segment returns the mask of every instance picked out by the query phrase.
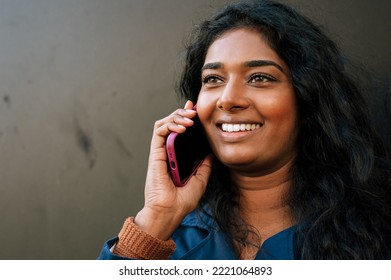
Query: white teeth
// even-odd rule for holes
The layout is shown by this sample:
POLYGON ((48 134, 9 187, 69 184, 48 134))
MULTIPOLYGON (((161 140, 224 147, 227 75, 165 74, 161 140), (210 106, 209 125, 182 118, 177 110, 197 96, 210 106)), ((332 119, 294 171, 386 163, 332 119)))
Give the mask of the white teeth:
POLYGON ((259 128, 260 126, 260 124, 231 124, 225 123, 223 124, 222 125, 222 130, 226 132, 232 132, 247 131, 251 131, 259 128))

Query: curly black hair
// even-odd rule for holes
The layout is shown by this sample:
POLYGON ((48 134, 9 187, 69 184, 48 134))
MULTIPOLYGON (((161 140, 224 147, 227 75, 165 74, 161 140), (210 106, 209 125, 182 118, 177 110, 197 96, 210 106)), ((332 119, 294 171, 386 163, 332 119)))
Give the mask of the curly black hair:
MULTIPOLYGON (((248 28, 256 30, 266 38, 271 48, 283 59, 290 69, 294 88, 299 108, 299 116, 302 122, 299 134, 299 151, 293 167, 293 187, 286 199, 297 222, 295 236, 295 259, 390 259, 391 205, 390 199, 391 173, 384 146, 374 130, 368 114, 368 109, 359 85, 345 57, 323 30, 293 8, 275 1, 259 0, 241 2, 228 5, 197 27, 191 42, 187 48, 185 66, 180 82, 180 92, 182 96, 196 102, 201 86, 201 71, 209 46, 223 33, 236 28, 248 28)), ((236 241, 243 243, 249 241, 248 234, 258 234, 241 219, 238 209, 238 190, 230 179, 228 169, 216 159, 207 190, 202 200, 202 205, 208 205, 212 216, 223 231, 236 241)))

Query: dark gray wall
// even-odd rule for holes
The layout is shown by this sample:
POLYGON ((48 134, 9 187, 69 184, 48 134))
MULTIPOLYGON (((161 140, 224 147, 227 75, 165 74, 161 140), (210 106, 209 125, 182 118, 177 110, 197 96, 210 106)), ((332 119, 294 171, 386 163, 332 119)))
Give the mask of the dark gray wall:
MULTIPOLYGON (((144 182, 150 138, 154 121, 170 113, 178 104, 173 88, 179 72, 182 55, 182 43, 192 26, 226 1, 188 0, 67 0, 0 0, 0 238, 1 242, 0 259, 95 259, 105 239, 116 235, 126 217, 135 213, 142 207, 144 182)), ((308 15, 327 27, 332 35, 355 61, 362 61, 378 79, 375 92, 368 94, 375 118, 386 140, 391 143, 389 116, 384 110, 384 95, 380 89, 390 92, 390 21, 388 17, 389 1, 303 1, 289 1, 308 15)))

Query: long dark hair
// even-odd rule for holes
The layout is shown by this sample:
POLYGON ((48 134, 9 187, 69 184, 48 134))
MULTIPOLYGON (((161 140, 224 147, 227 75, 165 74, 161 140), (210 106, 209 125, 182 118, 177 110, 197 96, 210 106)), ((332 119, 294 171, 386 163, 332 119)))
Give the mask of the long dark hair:
MULTIPOLYGON (((257 30, 267 38, 269 44, 288 66, 292 74, 292 81, 299 106, 299 112, 302 123, 299 134, 299 151, 292 170, 293 178, 292 190, 287 199, 297 223, 295 235, 295 257, 305 259, 381 259, 390 258, 391 205, 390 200, 390 170, 385 161, 385 150, 371 123, 361 90, 347 66, 347 60, 340 52, 335 43, 326 36, 322 29, 292 8, 277 2, 265 0, 257 0, 231 4, 200 25, 187 49, 185 67, 180 83, 180 91, 183 97, 196 101, 201 87, 201 71, 208 48, 218 36, 229 30, 244 27, 257 30)), ((202 204, 206 205, 219 226, 228 236, 241 243, 247 242, 249 233, 255 233, 240 217, 238 209, 238 192, 235 186, 230 180, 228 169, 216 160, 202 204)))

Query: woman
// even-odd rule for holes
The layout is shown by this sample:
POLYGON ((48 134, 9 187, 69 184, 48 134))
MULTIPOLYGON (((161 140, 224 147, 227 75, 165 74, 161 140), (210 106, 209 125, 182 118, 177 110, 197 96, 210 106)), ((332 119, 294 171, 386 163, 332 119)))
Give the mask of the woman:
POLYGON ((187 51, 186 63, 181 80, 181 94, 189 100, 185 107, 156 122, 152 140, 145 190, 145 206, 135 217, 127 219, 118 238, 108 241, 102 251, 100 258, 181 259, 390 259, 390 170, 386 168, 384 148, 371 126, 360 90, 346 69, 345 59, 334 44, 318 27, 289 7, 273 1, 259 0, 231 4, 201 25, 187 51), (171 131, 182 133, 193 124, 192 118, 197 114, 191 108, 197 102, 197 112, 214 153, 206 158, 195 176, 182 188, 175 187, 167 171, 165 141, 171 131))

